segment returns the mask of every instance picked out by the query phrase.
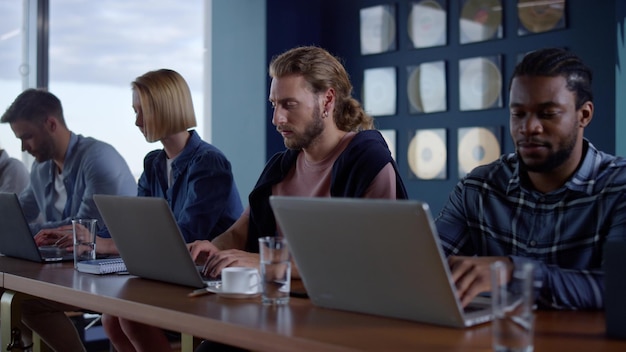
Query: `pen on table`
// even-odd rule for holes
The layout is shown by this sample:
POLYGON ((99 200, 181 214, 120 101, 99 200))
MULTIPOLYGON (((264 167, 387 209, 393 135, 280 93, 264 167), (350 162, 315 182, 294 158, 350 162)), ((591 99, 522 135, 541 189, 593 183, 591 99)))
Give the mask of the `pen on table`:
POLYGON ((205 295, 211 293, 207 288, 200 288, 202 289, 197 289, 188 294, 188 297, 195 297, 205 295))
POLYGON ((291 297, 302 298, 309 298, 309 297, 306 291, 303 292, 299 291, 290 291, 290 295, 291 297))

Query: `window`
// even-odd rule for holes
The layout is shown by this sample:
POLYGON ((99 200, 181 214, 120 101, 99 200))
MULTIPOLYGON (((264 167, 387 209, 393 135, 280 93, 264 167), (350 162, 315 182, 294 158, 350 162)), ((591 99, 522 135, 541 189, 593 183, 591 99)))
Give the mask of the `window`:
POLYGON ((196 129, 202 137, 203 102, 202 98, 203 56, 203 0, 195 0, 182 2, 175 0, 152 2, 117 0, 98 1, 56 0, 50 2, 50 79, 49 88, 63 103, 65 117, 69 128, 76 133, 96 138, 111 144, 124 156, 134 174, 138 177, 143 169, 143 157, 151 150, 163 148, 160 143, 148 143, 134 124, 135 116, 132 107, 132 97, 130 82, 144 73, 154 69, 169 68, 178 71, 187 81, 192 91, 198 125, 196 129))
MULTIPOLYGON (((0 1, 0 116, 6 109, 17 95, 22 91, 22 74, 27 73, 27 65, 23 64, 23 56, 22 43, 24 34, 22 29, 23 17, 23 5, 21 1, 0 1)), ((21 151, 21 145, 18 139, 16 139, 8 124, 0 124, 0 147, 6 150, 10 156, 20 159, 21 151)))
MULTIPOLYGON (((147 71, 163 68, 168 68, 178 71, 187 81, 191 88, 198 125, 195 130, 203 137, 203 110, 204 0, 194 0, 182 2, 174 0, 161 0, 157 2, 143 2, 119 0, 90 1, 86 0, 50 0, 49 37, 49 90, 61 100, 67 125, 75 133, 96 138, 113 145, 127 161, 134 175, 138 178, 143 169, 143 157, 151 150, 163 148, 160 143, 148 143, 135 126, 130 82, 147 71)), ((22 4, 17 1, 1 1, 0 7, 0 102, 4 110, 23 89, 20 74, 22 58, 22 25, 22 4)), ((11 155, 19 155, 21 146, 7 124, 0 127, 0 145, 4 146, 11 155)))

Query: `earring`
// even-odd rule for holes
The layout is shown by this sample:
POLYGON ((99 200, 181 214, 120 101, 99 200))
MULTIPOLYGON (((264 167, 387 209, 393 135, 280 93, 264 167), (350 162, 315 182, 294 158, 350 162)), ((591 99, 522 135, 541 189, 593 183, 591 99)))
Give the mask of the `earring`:
POLYGON ((323 117, 327 117, 328 115, 328 111, 324 111, 323 113, 323 117))

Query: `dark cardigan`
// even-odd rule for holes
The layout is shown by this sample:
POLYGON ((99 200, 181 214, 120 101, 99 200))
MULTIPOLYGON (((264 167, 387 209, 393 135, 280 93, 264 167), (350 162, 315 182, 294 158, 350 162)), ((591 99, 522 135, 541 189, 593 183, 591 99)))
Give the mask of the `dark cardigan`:
MULTIPOLYGON (((396 176, 396 199, 407 199, 408 195, 395 163, 381 134, 375 130, 366 130, 356 134, 335 162, 332 169, 330 193, 332 197, 362 197, 374 179, 387 163, 392 163, 396 176)), ((258 252, 258 237, 276 235, 276 225, 274 215, 269 203, 269 197, 271 196, 272 186, 282 181, 295 164, 300 150, 288 150, 273 155, 266 165, 253 190, 249 196, 250 216, 246 250, 252 252, 258 252)))

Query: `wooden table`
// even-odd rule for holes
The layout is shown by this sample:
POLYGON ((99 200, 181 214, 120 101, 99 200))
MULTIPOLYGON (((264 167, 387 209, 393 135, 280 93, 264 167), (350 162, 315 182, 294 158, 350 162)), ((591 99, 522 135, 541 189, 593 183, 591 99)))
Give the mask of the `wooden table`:
MULTIPOLYGON (((288 306, 280 307, 263 306, 258 298, 238 300, 224 299, 213 294, 189 299, 190 288, 126 276, 113 275, 99 276, 76 272, 70 264, 38 264, 0 256, 0 271, 4 272, 3 285, 6 290, 57 301, 91 310, 107 313, 200 337, 258 351, 352 351, 356 350, 391 351, 491 351, 491 325, 486 324, 466 329, 457 329, 314 307, 308 299, 292 298, 288 306)), ((612 340, 604 338, 604 314, 600 312, 573 312, 539 311, 536 316, 535 351, 626 351, 626 341, 612 340)), ((5 331, 7 325, 3 320, 0 326, 5 331)))

